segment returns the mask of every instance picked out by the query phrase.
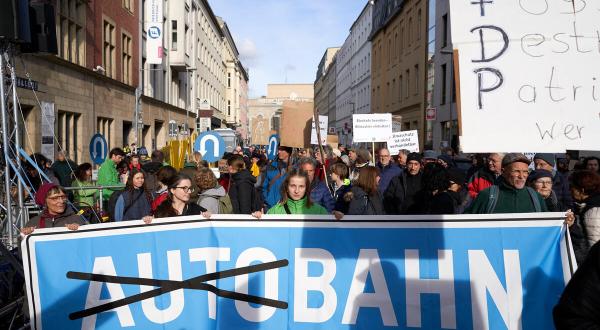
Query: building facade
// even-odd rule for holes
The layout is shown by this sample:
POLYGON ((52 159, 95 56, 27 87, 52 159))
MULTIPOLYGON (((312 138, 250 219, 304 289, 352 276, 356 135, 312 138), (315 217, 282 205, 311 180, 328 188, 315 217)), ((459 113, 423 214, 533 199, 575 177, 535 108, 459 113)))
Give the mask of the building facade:
POLYGON ((436 12, 435 19, 436 23, 435 34, 436 37, 434 63, 435 71, 435 79, 433 103, 436 108, 437 112, 436 120, 432 122, 433 140, 433 147, 437 149, 446 146, 451 146, 458 151, 458 117, 456 105, 456 95, 454 77, 450 25, 449 4, 448 0, 440 0, 436 2, 436 12))
POLYGON ((330 113, 331 104, 330 95, 333 89, 335 92, 336 88, 332 84, 336 85, 337 73, 337 64, 336 57, 341 48, 342 47, 331 47, 326 49, 320 61, 317 71, 314 86, 314 96, 315 108, 320 115, 328 116, 329 126, 331 127, 335 127, 335 107, 330 113), (336 65, 334 70, 332 63, 336 60, 336 65))
POLYGON ((426 77, 427 67, 427 28, 428 0, 409 0, 405 1, 383 0, 376 0, 373 6, 372 32, 370 38, 372 44, 371 59, 371 108, 373 113, 391 113, 395 122, 404 130, 418 130, 420 144, 423 149, 425 138, 426 77))
POLYGON ((260 144, 256 138, 256 131, 259 130, 263 134, 274 132, 278 132, 280 128, 281 114, 283 107, 283 102, 287 100, 301 102, 314 102, 314 94, 313 84, 269 84, 267 87, 267 95, 262 97, 248 100, 248 121, 249 125, 248 138, 250 144, 260 144))
POLYGON ((371 112, 371 44, 369 37, 371 33, 373 2, 369 0, 350 29, 349 35, 337 56, 337 78, 336 87, 337 91, 335 131, 338 135, 340 143, 347 144, 352 144, 352 114, 363 114, 371 112))
MULTIPOLYGON (((226 67, 223 57, 226 40, 231 46, 233 39, 225 40, 222 29, 206 0, 165 1, 163 8, 164 31, 163 36, 163 63, 158 65, 146 64, 145 44, 146 36, 142 24, 148 14, 144 11, 146 0, 98 1, 62 0, 50 2, 54 5, 58 55, 24 54, 16 62, 17 75, 22 81, 29 75, 35 88, 20 88, 18 92, 23 111, 23 144, 27 152, 41 151, 42 141, 42 126, 52 127, 54 150, 65 150, 75 162, 90 161, 89 142, 94 133, 104 134, 110 148, 124 146, 134 142, 151 150, 162 148, 170 139, 184 138, 195 130, 200 102, 205 99, 209 100, 210 110, 204 112, 211 118, 212 129, 225 126, 226 67), (42 116, 42 105, 46 111, 42 116)), ((248 76, 244 71, 245 92, 241 87, 235 101, 240 112, 247 107, 239 102, 246 102, 248 76)))

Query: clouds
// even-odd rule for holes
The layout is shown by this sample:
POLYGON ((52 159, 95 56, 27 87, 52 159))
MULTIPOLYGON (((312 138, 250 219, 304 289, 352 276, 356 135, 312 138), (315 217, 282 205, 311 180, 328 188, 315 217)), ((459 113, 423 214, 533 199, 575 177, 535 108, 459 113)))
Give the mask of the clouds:
POLYGON ((227 22, 240 52, 243 64, 250 67, 250 85, 253 92, 250 96, 255 97, 265 94, 267 84, 283 82, 287 77, 288 82, 313 83, 318 64, 327 47, 341 46, 349 33, 349 29, 367 2, 367 0, 304 0, 300 1, 290 0, 211 0, 210 3, 216 14, 224 18, 227 22))

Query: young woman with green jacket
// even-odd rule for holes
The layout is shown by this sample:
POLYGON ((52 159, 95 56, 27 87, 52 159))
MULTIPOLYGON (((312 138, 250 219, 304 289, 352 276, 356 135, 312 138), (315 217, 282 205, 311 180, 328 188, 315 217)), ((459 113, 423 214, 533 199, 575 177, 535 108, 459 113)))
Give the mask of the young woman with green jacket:
POLYGON ((288 173, 281 187, 281 194, 282 198, 279 203, 270 208, 267 214, 297 214, 304 215, 327 215, 328 213, 326 209, 321 205, 312 203, 309 197, 310 195, 310 186, 308 177, 306 173, 298 169, 295 169, 288 173))

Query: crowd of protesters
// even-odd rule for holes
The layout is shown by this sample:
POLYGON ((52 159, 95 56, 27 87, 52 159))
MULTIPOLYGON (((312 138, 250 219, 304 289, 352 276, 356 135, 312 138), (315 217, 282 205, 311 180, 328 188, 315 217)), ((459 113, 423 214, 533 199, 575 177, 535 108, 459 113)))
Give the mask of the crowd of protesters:
POLYGON ((75 164, 60 152, 53 163, 40 154, 32 154, 33 163, 25 163, 23 176, 29 184, 27 191, 43 212, 30 220, 22 230, 23 235, 31 234, 36 228, 65 227, 76 231, 79 226, 97 222, 139 220, 149 223, 155 218, 186 216, 198 216, 209 219, 212 214, 240 214, 251 215, 258 220, 265 214, 288 215, 332 215, 338 221, 357 215, 481 214, 504 213, 564 212, 576 260, 586 272, 578 272, 555 310, 555 315, 568 324, 569 317, 586 317, 594 314, 581 307, 588 303, 600 306, 597 294, 581 294, 592 282, 597 287, 600 280, 600 221, 600 188, 599 159, 594 156, 572 162, 568 154, 554 154, 538 153, 531 159, 520 153, 498 153, 470 155, 470 168, 460 167, 451 151, 437 154, 429 149, 421 154, 402 150, 395 156, 386 148, 376 150, 374 156, 365 148, 348 149, 341 145, 334 149, 314 150, 310 149, 296 150, 283 146, 279 147, 276 159, 267 162, 266 150, 253 147, 244 150, 240 147, 225 155, 217 167, 211 167, 198 152, 191 155, 180 170, 170 166, 162 151, 153 151, 149 160, 147 150, 112 149, 104 163, 99 167, 96 182, 92 182, 92 164, 75 164), (575 298, 584 296, 583 303, 575 298), (98 214, 101 208, 107 213, 98 214))

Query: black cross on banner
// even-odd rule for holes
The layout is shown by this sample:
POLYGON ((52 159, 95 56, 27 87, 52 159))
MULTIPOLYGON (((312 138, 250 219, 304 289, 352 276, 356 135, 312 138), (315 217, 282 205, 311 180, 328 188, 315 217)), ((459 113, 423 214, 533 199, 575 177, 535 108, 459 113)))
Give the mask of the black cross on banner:
POLYGON ((109 283, 154 286, 158 288, 149 291, 83 310, 71 313, 68 317, 72 320, 79 319, 151 298, 173 291, 181 289, 188 289, 209 291, 220 297, 242 301, 283 309, 289 308, 287 302, 220 289, 204 282, 225 278, 254 273, 288 266, 289 263, 287 259, 211 273, 199 276, 182 281, 164 280, 130 277, 126 277, 69 271, 66 275, 68 279, 73 279, 109 283))

